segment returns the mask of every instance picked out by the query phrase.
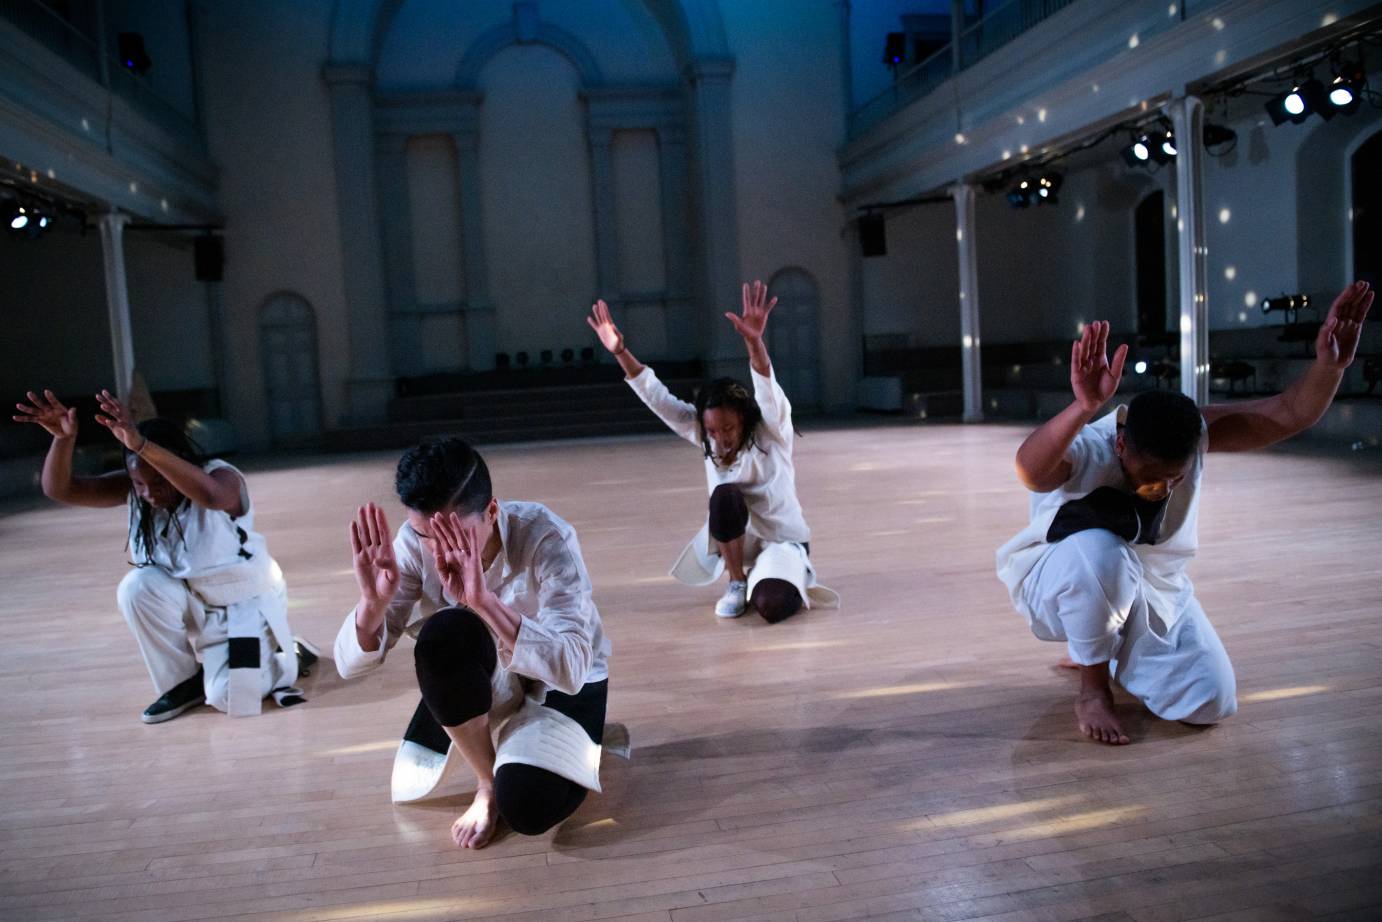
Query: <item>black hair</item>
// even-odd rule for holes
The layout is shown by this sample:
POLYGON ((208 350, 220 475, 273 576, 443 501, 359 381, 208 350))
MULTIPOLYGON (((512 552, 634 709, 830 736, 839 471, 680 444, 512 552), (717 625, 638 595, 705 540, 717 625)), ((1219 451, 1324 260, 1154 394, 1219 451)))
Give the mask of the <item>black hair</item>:
POLYGON ((1129 404, 1123 429, 1125 442, 1138 453, 1171 463, 1185 462, 1195 454, 1199 445, 1204 424, 1201 412, 1194 400, 1178 391, 1154 390, 1138 394, 1129 404))
MULTIPOLYGON (((135 557, 142 556, 142 560, 131 560, 133 566, 142 567, 153 565, 152 549, 159 538, 167 538, 170 528, 177 528, 179 540, 186 542, 177 516, 190 501, 186 496, 182 496, 164 524, 161 534, 156 531, 156 511, 152 505, 139 497, 131 484, 130 497, 130 537, 125 548, 135 557)), ((142 421, 136 425, 136 431, 146 440, 199 467, 203 465, 206 459, 203 450, 187 433, 182 425, 172 420, 156 417, 142 421)), ((126 448, 122 458, 128 466, 130 457, 137 457, 135 452, 126 448)))
POLYGON ((397 464, 395 490, 402 503, 410 509, 429 515, 447 508, 454 508, 463 515, 479 513, 487 507, 493 497, 490 475, 485 461, 469 443, 458 437, 449 436, 426 439, 406 451, 397 464))
POLYGON ((741 442, 736 448, 736 453, 750 446, 761 449, 756 440, 759 427, 763 419, 761 411, 748 387, 736 379, 726 377, 716 379, 703 385, 696 393, 695 406, 698 430, 705 457, 712 457, 712 448, 704 428, 704 414, 708 409, 723 408, 737 412, 742 422, 741 442))

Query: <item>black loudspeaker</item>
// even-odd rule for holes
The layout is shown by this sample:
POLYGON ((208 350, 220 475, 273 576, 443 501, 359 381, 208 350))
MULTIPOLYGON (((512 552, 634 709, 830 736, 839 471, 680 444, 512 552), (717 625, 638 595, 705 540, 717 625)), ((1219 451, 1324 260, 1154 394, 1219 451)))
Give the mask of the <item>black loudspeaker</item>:
POLYGON ((152 62, 145 48, 142 34, 134 32, 120 32, 117 36, 117 51, 121 65, 128 70, 137 75, 142 76, 151 69, 152 62))
POLYGON ((887 251, 885 217, 881 214, 865 214, 858 219, 858 232, 862 255, 866 257, 877 257, 886 255, 887 251))
POLYGON ((224 257, 224 244, 221 236, 205 235, 194 239, 194 263, 196 280, 207 282, 219 282, 223 280, 224 257))
POLYGON ((891 32, 887 34, 883 59, 884 63, 894 68, 906 61, 906 34, 902 32, 891 32))

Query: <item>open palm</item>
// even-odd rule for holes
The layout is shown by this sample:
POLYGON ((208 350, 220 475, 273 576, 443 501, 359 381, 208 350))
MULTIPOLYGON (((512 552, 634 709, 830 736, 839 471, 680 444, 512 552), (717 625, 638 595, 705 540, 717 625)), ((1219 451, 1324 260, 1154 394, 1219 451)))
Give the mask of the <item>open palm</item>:
POLYGON ((39 425, 55 438, 70 438, 76 435, 78 427, 75 408, 67 408, 51 390, 44 390, 42 396, 32 391, 27 392, 28 404, 16 403, 16 408, 19 412, 12 417, 17 422, 33 423, 39 425))
POLYGON ((614 323, 607 304, 602 300, 597 300, 591 311, 591 315, 586 318, 586 322, 595 332, 603 345, 610 353, 615 354, 624 351, 624 340, 622 334, 614 323))
POLYGON ((392 600, 399 584, 399 572, 392 545, 389 528, 383 510, 372 503, 358 509, 357 519, 351 522, 350 531, 353 565, 362 600, 369 603, 386 604, 392 600))
POLYGON ((1316 359, 1332 368, 1341 370, 1347 368, 1355 357, 1365 320, 1372 304, 1374 293, 1367 282, 1360 280, 1349 286, 1336 297, 1317 336, 1316 345, 1316 359))
POLYGON ((739 316, 731 312, 725 314, 740 335, 747 340, 757 340, 762 338, 770 315, 777 302, 777 298, 768 299, 768 286, 756 279, 752 284, 744 283, 742 294, 742 312, 739 316))
POLYGON ((1117 348, 1111 363, 1107 354, 1109 323, 1105 321, 1094 321, 1084 328, 1081 338, 1072 345, 1070 377, 1072 389, 1078 403, 1088 412, 1094 412, 1113 396, 1120 382, 1129 347, 1125 344, 1117 348))

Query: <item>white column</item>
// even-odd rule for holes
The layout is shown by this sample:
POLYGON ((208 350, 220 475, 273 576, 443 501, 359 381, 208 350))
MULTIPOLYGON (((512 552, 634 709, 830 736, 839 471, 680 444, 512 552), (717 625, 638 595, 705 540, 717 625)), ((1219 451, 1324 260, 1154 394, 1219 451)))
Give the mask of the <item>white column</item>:
POLYGON ((980 350, 980 325, 975 232, 975 189, 973 185, 963 184, 952 188, 951 192, 956 206, 956 233, 959 274, 959 302, 961 315, 962 353, 962 371, 964 402, 963 421, 980 423, 983 419, 980 350))
POLYGON ((1200 142, 1203 130, 1203 103, 1195 95, 1175 99, 1170 105, 1177 155, 1175 159, 1176 173, 1179 286, 1180 380, 1182 392, 1202 405, 1208 402, 1209 370, 1207 281, 1205 233, 1203 211, 1203 148, 1200 142))
POLYGON ((123 246, 123 228, 129 217, 118 212, 108 212, 100 216, 99 223, 102 244, 108 313, 110 325, 116 392, 121 401, 128 403, 133 385, 134 359, 128 294, 123 246))

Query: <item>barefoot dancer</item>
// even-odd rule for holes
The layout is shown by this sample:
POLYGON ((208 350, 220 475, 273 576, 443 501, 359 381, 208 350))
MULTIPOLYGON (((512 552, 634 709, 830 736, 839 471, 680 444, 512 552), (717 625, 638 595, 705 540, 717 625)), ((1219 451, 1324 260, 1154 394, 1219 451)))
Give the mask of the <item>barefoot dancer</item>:
POLYGON ((392 792, 395 803, 424 798, 441 783, 449 764, 462 759, 476 775, 477 791, 471 806, 451 827, 457 846, 482 849, 490 840, 500 816, 518 833, 537 836, 563 821, 579 807, 589 790, 598 790, 610 654, 574 528, 540 504, 495 500, 487 467, 480 455, 459 437, 424 441, 403 454, 396 471, 396 490, 409 519, 391 540, 384 512, 372 503, 360 509, 349 531, 360 600, 339 631, 334 652, 341 677, 352 678, 376 668, 404 632, 415 637, 414 660, 422 697, 394 761, 392 792))
POLYGON ((775 299, 767 300, 767 287, 757 281, 743 286, 743 313, 726 315, 746 344, 752 372, 753 391, 729 377, 712 381, 700 388, 694 406, 678 399, 629 350, 604 301, 597 301, 587 322, 626 373, 626 381, 645 404, 677 434, 703 450, 710 498, 708 520, 674 565, 671 574, 690 586, 706 586, 727 574, 730 583, 714 610, 719 618, 737 618, 751 603, 764 619, 774 624, 811 605, 835 607, 839 596, 818 584, 809 557, 810 534, 796 494, 793 454, 795 436, 790 404, 775 377, 763 336, 775 299))
POLYGON ((1197 407, 1189 397, 1172 392, 1146 392, 1095 422, 1089 421, 1117 389, 1128 347, 1119 347, 1110 363, 1107 356, 1108 322, 1091 323, 1072 348, 1071 375, 1074 403, 1032 433, 1016 453, 1017 476, 1032 493, 1029 527, 997 551, 998 574, 1039 640, 1064 641, 1082 682, 1075 709, 1081 732, 1097 741, 1121 745, 1130 742, 1113 711, 1111 676, 1159 717, 1199 724, 1214 723, 1236 712, 1235 679, 1227 654, 1195 596, 1185 568, 1197 550, 1198 495, 1205 453, 1260 449, 1306 430, 1324 415, 1355 352, 1374 293, 1361 281, 1339 294, 1318 334, 1315 361, 1306 374, 1279 395, 1257 400, 1197 407))
POLYGON ((129 506, 128 550, 135 566, 118 585, 117 602, 138 644, 159 698, 140 715, 144 723, 163 723, 204 702, 235 717, 260 713, 262 699, 270 694, 281 707, 303 702, 302 693, 292 683, 317 657, 310 646, 295 644, 287 621, 286 585, 261 536, 253 529, 253 511, 243 474, 223 460, 206 460, 178 423, 154 418, 135 424, 127 408, 106 390, 97 395, 101 411, 96 420, 112 432, 124 448, 124 468, 95 478, 72 474, 72 457, 78 428, 75 408, 66 408, 50 390, 41 396, 31 391, 14 420, 40 425, 54 437, 41 474, 43 491, 50 498, 69 505, 96 507, 129 506))

